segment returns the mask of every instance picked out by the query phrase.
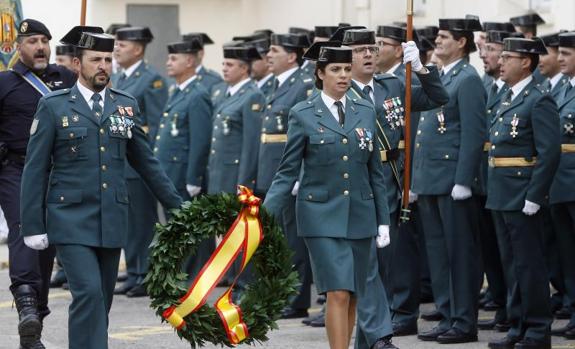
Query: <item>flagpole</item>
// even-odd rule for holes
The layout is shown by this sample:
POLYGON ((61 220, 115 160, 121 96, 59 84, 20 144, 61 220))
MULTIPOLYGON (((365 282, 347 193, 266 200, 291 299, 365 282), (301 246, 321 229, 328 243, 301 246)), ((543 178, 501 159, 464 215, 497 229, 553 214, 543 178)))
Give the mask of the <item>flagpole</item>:
MULTIPOLYGON (((404 176, 401 217, 401 221, 405 222, 409 220, 410 211, 409 208, 409 196, 411 177, 411 101, 412 97, 411 93, 412 77, 412 68, 411 63, 406 63, 405 92, 405 127, 404 132, 405 154, 404 176)), ((410 41, 413 40, 413 0, 407 0, 407 14, 406 41, 410 41)))
POLYGON ((86 6, 87 0, 81 0, 81 12, 80 25, 84 26, 86 23, 86 6))

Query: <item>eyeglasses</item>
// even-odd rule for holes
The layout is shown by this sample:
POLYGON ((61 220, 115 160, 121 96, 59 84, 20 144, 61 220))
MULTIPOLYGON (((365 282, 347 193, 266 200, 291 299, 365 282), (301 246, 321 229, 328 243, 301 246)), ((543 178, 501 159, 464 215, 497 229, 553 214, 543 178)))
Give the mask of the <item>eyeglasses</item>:
POLYGON ((526 56, 520 55, 513 55, 503 54, 499 56, 501 57, 500 58, 503 63, 505 63, 510 59, 521 59, 526 58, 526 56))
POLYGON ((379 48, 376 46, 365 46, 361 47, 356 47, 352 49, 353 53, 360 54, 362 54, 368 51, 372 54, 376 54, 379 52, 379 48))
POLYGON ((401 46, 400 44, 396 44, 383 41, 379 41, 378 40, 377 45, 381 47, 388 46, 396 47, 401 46))

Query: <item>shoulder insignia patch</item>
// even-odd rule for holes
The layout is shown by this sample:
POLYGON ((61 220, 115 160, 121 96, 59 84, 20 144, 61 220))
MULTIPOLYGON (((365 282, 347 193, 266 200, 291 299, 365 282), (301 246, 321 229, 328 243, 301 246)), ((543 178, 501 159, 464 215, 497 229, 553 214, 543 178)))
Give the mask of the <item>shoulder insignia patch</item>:
POLYGON ((309 78, 305 78, 307 79, 303 79, 304 84, 305 83, 308 83, 313 81, 313 79, 309 78))
POLYGON ((254 111, 260 111, 262 109, 260 104, 259 103, 255 103, 251 105, 251 110, 254 111))
POLYGON ((34 135, 37 130, 38 122, 39 124, 39 119, 35 118, 34 119, 31 126, 30 131, 30 135, 34 135))
POLYGON ((308 97, 312 95, 313 91, 313 89, 308 89, 307 92, 306 91, 308 97))
POLYGON ((153 85, 153 88, 158 89, 163 87, 163 82, 160 78, 159 80, 154 81, 152 85, 153 85))

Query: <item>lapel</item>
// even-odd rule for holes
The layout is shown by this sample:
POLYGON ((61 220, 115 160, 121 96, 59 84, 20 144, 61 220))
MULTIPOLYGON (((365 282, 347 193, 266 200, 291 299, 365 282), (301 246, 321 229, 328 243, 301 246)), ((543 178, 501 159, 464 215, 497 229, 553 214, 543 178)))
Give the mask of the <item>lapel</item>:
MULTIPOLYGON (((196 85, 200 83, 200 79, 197 78, 188 84, 184 90, 180 90, 177 94, 178 95, 172 95, 170 98, 166 107, 166 111, 170 110, 171 109, 176 105, 186 98, 186 97, 191 90, 195 88, 196 85)), ((175 89, 179 89, 180 88, 176 85, 175 89)), ((176 93, 176 91, 173 92, 176 93)))
POLYGON ((296 80, 295 77, 302 73, 300 68, 299 68, 293 72, 276 91, 272 93, 270 99, 268 103, 269 104, 273 103, 273 101, 277 99, 283 95, 288 92, 291 87, 296 80))
POLYGON ((228 98, 224 99, 219 105, 217 108, 218 113, 225 108, 241 100, 244 94, 250 87, 253 83, 252 79, 250 81, 246 83, 233 95, 228 98))
POLYGON ((445 88, 446 87, 452 83, 452 82, 458 74, 464 65, 468 64, 465 58, 463 58, 446 74, 444 74, 441 78, 441 80, 445 88))
POLYGON ((71 89, 69 96, 69 102, 71 106, 72 111, 80 115, 85 117, 91 121, 95 124, 99 126, 100 124, 98 119, 96 118, 88 104, 78 89, 76 84, 71 89))
POLYGON ((127 78, 124 81, 121 85, 120 89, 124 90, 136 83, 139 79, 143 73, 146 67, 146 63, 142 61, 135 71, 127 78))
MULTIPOLYGON (((314 106, 314 114, 320 118, 319 123, 329 129, 344 136, 348 136, 344 130, 338 123, 333 116, 321 97, 320 94, 316 99, 314 106)), ((348 104, 351 103, 349 97, 346 102, 346 109, 347 111, 348 104)))
POLYGON ((345 133, 350 134, 348 133, 353 132, 353 131, 355 127, 361 120, 362 119, 358 116, 358 112, 354 102, 349 98, 346 97, 346 104, 344 129, 345 133))
POLYGON ((530 94, 531 90, 536 83, 535 79, 533 79, 520 93, 511 103, 509 106, 504 106, 502 102, 501 107, 500 114, 502 114, 521 105, 526 97, 530 94))
MULTIPOLYGON (((373 105, 374 103, 372 99, 368 96, 365 95, 363 91, 356 82, 352 80, 351 85, 351 89, 352 87, 353 91, 358 97, 367 101, 373 105)), ((374 80, 374 88, 375 86, 376 82, 374 80)), ((374 99, 375 97, 375 91, 373 91, 374 93, 374 99)))
POLYGON ((497 105, 501 100, 502 98, 509 89, 509 88, 505 83, 494 96, 489 96, 489 98, 487 102, 487 109, 490 109, 497 105))
POLYGON ((567 95, 568 96, 563 97, 565 93, 566 88, 569 86, 570 82, 568 82, 562 87, 560 92, 559 97, 561 101, 558 103, 558 107, 561 108, 575 98, 575 87, 572 87, 567 95))
POLYGON ((101 125, 102 124, 106 123, 105 122, 109 117, 109 116, 115 112, 117 108, 116 101, 117 103, 117 98, 115 93, 108 88, 106 90, 106 96, 104 105, 103 114, 100 120, 101 125))

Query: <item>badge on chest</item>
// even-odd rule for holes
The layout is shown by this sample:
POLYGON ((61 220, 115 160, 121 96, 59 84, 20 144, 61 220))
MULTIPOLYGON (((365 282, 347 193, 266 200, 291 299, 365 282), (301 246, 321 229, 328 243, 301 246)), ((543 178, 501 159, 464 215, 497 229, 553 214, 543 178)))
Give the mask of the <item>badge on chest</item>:
POLYGON ((373 150, 373 133, 369 130, 365 128, 356 128, 355 130, 359 143, 359 147, 361 150, 365 150, 367 148, 371 153, 373 150))
POLYGON ((401 97, 394 97, 384 101, 383 106, 386 120, 391 129, 394 129, 403 126, 404 121, 403 120, 404 107, 402 106, 401 97))
POLYGON ((135 125, 135 124, 132 118, 133 116, 133 111, 132 107, 128 107, 118 106, 118 112, 111 115, 109 119, 110 121, 109 129, 111 134, 118 135, 129 138, 132 138, 132 129, 135 125))

